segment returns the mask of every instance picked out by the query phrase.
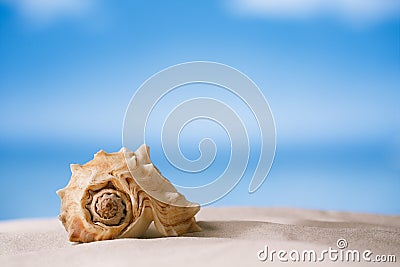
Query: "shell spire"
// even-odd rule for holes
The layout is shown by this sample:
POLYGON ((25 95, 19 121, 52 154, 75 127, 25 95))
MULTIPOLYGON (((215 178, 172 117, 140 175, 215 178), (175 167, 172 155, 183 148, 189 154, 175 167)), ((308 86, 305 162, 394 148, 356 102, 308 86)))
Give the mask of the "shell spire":
POLYGON ((59 217, 69 235, 69 240, 75 242, 88 242, 119 238, 133 238, 143 236, 153 220, 157 230, 164 236, 176 236, 191 232, 202 230, 197 224, 194 216, 200 209, 200 205, 187 201, 150 161, 149 146, 143 145, 134 152, 126 148, 122 148, 119 152, 109 153, 101 150, 94 155, 94 159, 82 165, 76 164, 70 164, 72 175, 67 187, 57 191, 57 193, 61 199, 61 211, 59 217))

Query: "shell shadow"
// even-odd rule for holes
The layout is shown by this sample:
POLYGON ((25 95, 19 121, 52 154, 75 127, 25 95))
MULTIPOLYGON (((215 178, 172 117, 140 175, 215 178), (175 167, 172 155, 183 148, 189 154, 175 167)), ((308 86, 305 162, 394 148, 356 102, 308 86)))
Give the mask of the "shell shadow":
MULTIPOLYGON (((267 227, 274 223, 254 221, 199 221, 198 224, 203 230, 199 232, 195 232, 184 234, 183 237, 190 237, 213 238, 235 238, 248 237, 253 229, 266 229, 270 227, 267 227)), ((155 229, 154 224, 151 224, 149 228, 143 237, 143 238, 147 239, 152 238, 165 238, 155 229)))

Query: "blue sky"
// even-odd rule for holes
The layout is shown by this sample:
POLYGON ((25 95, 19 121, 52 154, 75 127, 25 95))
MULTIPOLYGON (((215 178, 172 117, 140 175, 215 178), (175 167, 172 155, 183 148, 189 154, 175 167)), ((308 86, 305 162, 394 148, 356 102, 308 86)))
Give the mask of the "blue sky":
MULTIPOLYGON (((15 201, 19 213, 7 207, 6 203, 12 194, 21 193, 14 189, 0 199, 0 212, 4 218, 51 216, 56 215, 59 202, 53 192, 66 184, 69 178, 68 163, 85 163, 100 147, 109 151, 118 150, 121 145, 121 129, 125 110, 136 89, 151 75, 171 65, 194 60, 206 60, 220 62, 238 69, 250 77, 260 87, 269 103, 275 118, 277 131, 277 158, 270 176, 260 190, 251 196, 247 194, 245 183, 215 205, 273 205, 400 214, 398 190, 400 186, 400 113, 398 105, 400 98, 400 6, 397 1, 358 0, 352 1, 301 1, 295 5, 289 0, 280 2, 254 0, 220 1, 120 1, 113 3, 102 1, 76 1, 20 0, 16 1, 0 0, 0 96, 1 178, 5 186, 12 187, 21 184, 22 192, 33 200, 30 209, 15 201), (342 180, 350 181, 347 197, 341 202, 334 199, 342 180), (312 182, 319 191, 310 197, 304 183, 312 182), (46 168, 52 169, 46 179, 39 177, 46 168), (281 196, 283 187, 291 188, 286 198, 281 196), (33 209, 35 203, 42 203, 43 209, 33 209), (36 188, 42 193, 33 197, 32 192, 36 188), (365 188, 356 189, 363 180, 365 188), (370 198, 373 187, 376 197, 370 198)), ((154 160, 164 167, 160 157, 154 160)), ((165 169, 166 174, 173 175, 172 171, 165 169)))

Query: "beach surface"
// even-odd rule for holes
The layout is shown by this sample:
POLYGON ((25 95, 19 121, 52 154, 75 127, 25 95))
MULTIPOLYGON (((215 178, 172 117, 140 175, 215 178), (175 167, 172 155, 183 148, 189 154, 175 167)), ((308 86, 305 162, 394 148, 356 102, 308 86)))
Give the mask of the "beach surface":
POLYGON ((311 257, 312 265, 325 266, 400 266, 400 216, 389 216, 366 214, 281 208, 260 208, 230 207, 228 208, 202 208, 196 218, 203 230, 180 237, 160 237, 152 225, 148 231, 145 238, 112 240, 81 244, 72 243, 67 240, 67 234, 60 222, 56 218, 4 221, 0 222, 0 266, 164 266, 283 266, 291 263, 296 266, 309 266, 311 257), (355 249, 360 254, 360 260, 358 263, 356 254, 355 249), (316 259, 314 264, 313 254, 310 250, 315 251, 316 259), (280 258, 278 256, 279 251, 283 251, 280 258), (396 262, 377 262, 383 260, 396 262))

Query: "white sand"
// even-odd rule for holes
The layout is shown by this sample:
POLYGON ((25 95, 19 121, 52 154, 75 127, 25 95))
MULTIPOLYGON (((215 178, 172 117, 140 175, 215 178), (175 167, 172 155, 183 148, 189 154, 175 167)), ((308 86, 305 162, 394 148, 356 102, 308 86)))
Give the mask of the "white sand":
MULTIPOLYGON (((367 249, 372 251, 372 259, 378 254, 390 254, 396 256, 397 263, 380 263, 379 266, 400 266, 400 216, 383 216, 363 214, 275 208, 203 208, 197 216, 202 232, 190 234, 183 237, 159 238, 153 227, 149 230, 146 239, 129 239, 104 241, 85 244, 74 244, 67 241, 67 234, 58 219, 21 220, 0 222, 0 266, 167 266, 262 266, 287 265, 287 263, 282 263, 275 257, 272 263, 269 258, 265 263, 258 260, 257 253, 267 245, 269 250, 296 250, 300 251, 314 249, 319 256, 321 251, 329 248, 338 249, 335 242, 340 238, 345 238, 349 244, 345 250, 359 249, 361 253, 367 249)), ((318 266, 342 265, 347 266, 365 266, 366 262, 355 263, 331 262, 327 256, 318 266)), ((294 262, 294 266, 309 266, 308 262, 294 262)), ((288 255, 285 256, 291 262, 288 255)))

